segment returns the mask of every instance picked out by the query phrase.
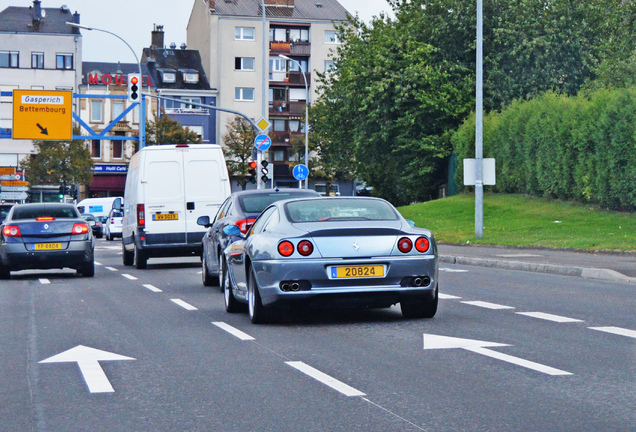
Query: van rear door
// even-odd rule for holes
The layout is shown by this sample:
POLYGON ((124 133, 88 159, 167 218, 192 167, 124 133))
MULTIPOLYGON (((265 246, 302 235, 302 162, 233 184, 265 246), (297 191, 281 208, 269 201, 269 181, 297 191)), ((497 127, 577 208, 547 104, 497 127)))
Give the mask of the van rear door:
POLYGON ((185 220, 188 243, 201 242, 206 228, 197 224, 198 217, 206 215, 213 218, 220 206, 230 193, 228 176, 221 148, 198 148, 191 146, 190 151, 184 153, 185 191, 185 220))
POLYGON ((152 157, 148 156, 148 162, 142 175, 141 184, 143 191, 145 210, 146 228, 145 226, 147 244, 182 244, 186 242, 186 217, 185 204, 183 199, 185 187, 182 171, 183 159, 181 151, 176 154, 173 149, 152 152, 152 157))

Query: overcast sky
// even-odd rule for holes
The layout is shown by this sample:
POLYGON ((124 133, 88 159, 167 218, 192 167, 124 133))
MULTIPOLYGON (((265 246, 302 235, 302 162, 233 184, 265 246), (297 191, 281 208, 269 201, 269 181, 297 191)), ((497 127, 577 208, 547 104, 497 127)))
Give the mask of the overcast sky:
MULTIPOLYGON (((40 0, 43 8, 56 8, 66 4, 72 13, 77 11, 80 15, 80 24, 110 31, 118 35, 131 45, 137 56, 141 56, 142 49, 149 46, 153 24, 164 25, 165 43, 168 47, 173 41, 178 46, 186 42, 186 28, 194 0, 40 0)), ((81 30, 83 38, 83 61, 93 61, 134 63, 135 59, 132 53, 123 43, 113 36, 102 32, 81 30)), ((368 21, 383 11, 392 14, 389 4, 384 0, 338 0, 352 14, 358 13, 363 20, 368 21)), ((29 7, 33 4, 33 0, 0 0, 0 11, 9 6, 29 7)))

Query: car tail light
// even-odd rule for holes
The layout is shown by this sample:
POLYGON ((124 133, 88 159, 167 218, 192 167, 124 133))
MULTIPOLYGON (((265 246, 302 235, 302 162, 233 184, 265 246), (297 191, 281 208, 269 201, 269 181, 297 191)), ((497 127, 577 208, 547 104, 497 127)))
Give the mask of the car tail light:
POLYGON ((235 223, 236 226, 240 229, 241 233, 246 234, 256 220, 255 218, 248 218, 246 219, 240 220, 235 223))
POLYGON ((412 242, 408 237, 404 237, 399 239, 398 244, 398 249, 403 253, 407 253, 411 251, 412 247, 412 242))
POLYGON ((298 245, 297 248, 299 253, 304 256, 308 256, 312 253, 314 248, 312 243, 306 240, 302 240, 298 245))
POLYGON ((37 216, 36 221, 52 221, 56 219, 53 217, 38 217, 37 216))
POLYGON ((72 229, 72 235, 79 235, 88 233, 90 230, 89 225, 85 223, 75 223, 72 229))
POLYGON ((429 240, 425 237, 419 237, 415 242, 415 246, 416 250, 423 253, 429 250, 430 244, 429 240))
POLYGON ((293 254, 294 251, 294 247, 292 243, 288 241, 282 241, 278 246, 278 251, 282 256, 287 257, 293 254))
POLYGON ((145 205, 143 204, 137 204, 137 223, 138 227, 145 227, 145 205))
POLYGON ((7 237, 21 237, 21 233, 19 228, 20 227, 16 226, 6 225, 8 226, 4 226, 2 231, 4 236, 7 237))

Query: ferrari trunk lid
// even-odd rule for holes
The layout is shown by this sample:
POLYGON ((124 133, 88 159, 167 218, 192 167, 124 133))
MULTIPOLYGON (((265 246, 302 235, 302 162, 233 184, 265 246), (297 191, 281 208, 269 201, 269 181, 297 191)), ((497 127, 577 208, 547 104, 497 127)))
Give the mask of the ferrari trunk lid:
POLYGON ((323 258, 361 258, 377 256, 386 256, 391 254, 397 242, 398 238, 403 232, 397 226, 391 227, 386 225, 396 225, 385 222, 383 227, 376 223, 371 222, 367 227, 362 228, 358 227, 354 228, 345 226, 341 227, 334 226, 328 227, 324 225, 334 225, 333 223, 321 224, 321 227, 309 231, 316 248, 323 258))

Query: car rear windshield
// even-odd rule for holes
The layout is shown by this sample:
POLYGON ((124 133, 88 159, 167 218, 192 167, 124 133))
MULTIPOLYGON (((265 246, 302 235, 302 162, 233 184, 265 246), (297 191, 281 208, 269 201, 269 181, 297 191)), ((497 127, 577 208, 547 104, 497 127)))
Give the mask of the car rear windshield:
POLYGON ((296 198, 311 197, 317 197, 314 192, 297 191, 299 192, 274 192, 267 194, 259 194, 240 196, 238 197, 239 204, 244 213, 260 213, 271 204, 277 201, 296 198))
POLYGON ((120 217, 120 218, 123 217, 123 212, 122 212, 118 210, 114 210, 111 215, 111 217, 115 218, 120 217))
POLYGON ((40 217, 52 217, 57 219, 74 218, 80 217, 72 205, 37 205, 33 206, 29 205, 30 206, 18 207, 15 208, 12 216, 13 221, 14 220, 34 219, 40 217))
POLYGON ((336 221, 371 220, 397 220, 398 216, 392 206, 384 201, 359 198, 336 198, 332 199, 326 198, 316 200, 306 200, 291 202, 285 204, 286 212, 291 222, 299 222, 336 221))

